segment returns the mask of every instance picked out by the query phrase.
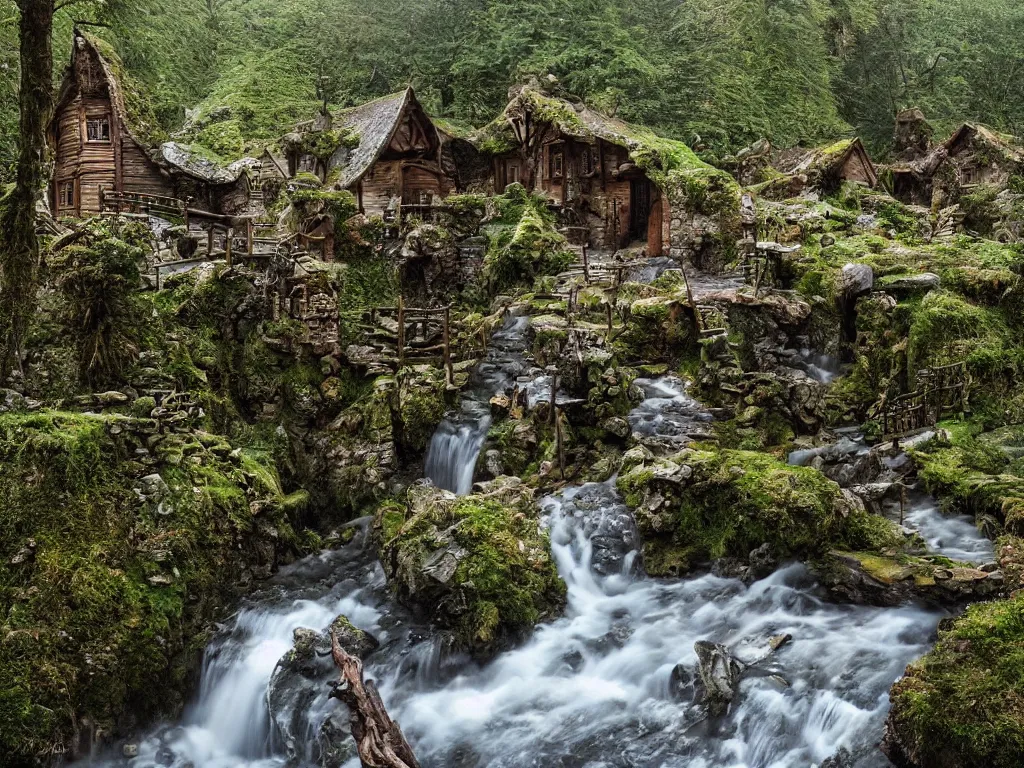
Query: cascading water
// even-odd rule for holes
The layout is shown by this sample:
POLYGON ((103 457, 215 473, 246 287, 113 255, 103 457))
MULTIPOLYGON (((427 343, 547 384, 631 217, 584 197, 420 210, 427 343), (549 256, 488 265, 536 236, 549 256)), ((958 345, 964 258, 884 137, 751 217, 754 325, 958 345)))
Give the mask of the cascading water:
POLYGON ((486 357, 476 368, 469 393, 463 398, 457 411, 445 418, 432 437, 425 462, 425 476, 437 486, 464 496, 471 491, 475 465, 491 424, 489 400, 496 394, 506 389, 514 378, 524 370, 525 364, 523 356, 526 346, 526 333, 529 323, 528 316, 508 316, 502 329, 493 334, 486 357))
MULTIPOLYGON (((907 663, 927 651, 940 613, 913 606, 890 609, 838 605, 826 601, 805 567, 794 563, 751 585, 711 575, 667 582, 644 577, 637 550, 640 541, 632 518, 611 482, 570 488, 541 502, 556 564, 569 589, 565 617, 538 627, 528 641, 481 668, 464 658, 446 658, 439 640, 390 601, 379 566, 357 541, 344 549, 311 557, 285 570, 238 614, 232 627, 208 648, 199 700, 180 726, 159 731, 142 744, 130 768, 278 768, 285 765, 316 765, 315 744, 325 719, 341 707, 327 699, 327 681, 335 677, 328 664, 316 686, 284 697, 267 690, 275 661, 291 646, 291 630, 302 625, 322 630, 340 612, 377 637, 382 646, 367 659, 367 673, 378 681, 386 704, 409 738, 424 768, 521 768, 526 765, 595 768, 807 768, 846 747, 858 768, 888 765, 876 746, 888 707, 888 689, 907 663), (761 657, 771 635, 790 633, 793 639, 743 680, 733 709, 717 723, 704 720, 685 673, 697 661, 693 643, 701 639, 726 644, 741 660, 761 657), (280 722, 295 722, 300 749, 290 758, 278 731, 280 722)), ((649 397, 629 418, 636 433, 677 447, 705 431, 708 417, 677 378, 639 381, 649 397)), ((906 518, 929 540, 986 558, 983 540, 972 526, 946 527, 934 507, 915 499, 906 518)), ((359 768, 354 756, 343 768, 359 768)))

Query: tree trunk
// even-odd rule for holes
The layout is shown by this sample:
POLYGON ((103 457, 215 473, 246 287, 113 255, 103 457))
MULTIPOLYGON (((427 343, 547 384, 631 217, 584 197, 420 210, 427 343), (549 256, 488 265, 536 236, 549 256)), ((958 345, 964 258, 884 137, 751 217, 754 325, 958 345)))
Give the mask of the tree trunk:
POLYGON ((35 232, 35 207, 45 184, 46 130, 53 111, 53 69, 51 40, 54 0, 16 0, 20 13, 20 80, 19 103, 20 110, 19 153, 16 184, 0 211, 0 386, 18 362, 27 321, 34 303, 39 252, 39 247, 35 232))
POLYGON ((331 638, 333 659, 340 672, 340 681, 330 696, 339 699, 348 706, 350 714, 350 724, 363 768, 421 768, 398 724, 391 720, 372 679, 364 682, 362 661, 344 651, 332 629, 331 638))

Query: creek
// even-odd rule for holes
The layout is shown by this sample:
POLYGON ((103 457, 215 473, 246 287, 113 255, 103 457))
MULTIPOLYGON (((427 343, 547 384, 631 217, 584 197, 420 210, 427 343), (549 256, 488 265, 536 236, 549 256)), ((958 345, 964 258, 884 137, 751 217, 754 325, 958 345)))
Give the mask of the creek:
MULTIPOLYGON (((520 768, 527 766, 570 768, 793 768, 817 765, 845 747, 857 768, 889 765, 877 747, 888 708, 888 691, 907 663, 929 650, 941 612, 920 607, 880 608, 832 604, 803 565, 791 564, 752 584, 704 573, 672 581, 645 577, 635 523, 611 482, 569 488, 540 502, 559 573, 569 589, 563 617, 537 627, 527 641, 483 666, 446 650, 445 638, 395 604, 366 539, 368 520, 357 521, 356 539, 343 548, 309 557, 283 570, 246 603, 206 650, 199 694, 179 724, 160 727, 138 744, 138 756, 94 761, 110 768, 276 768, 317 765, 324 720, 331 718, 344 731, 346 716, 326 694, 336 673, 324 662, 319 678, 305 686, 270 686, 276 664, 290 650, 295 627, 325 628, 340 613, 381 642, 365 662, 394 718, 400 723, 424 768, 520 768), (793 639, 743 681, 731 711, 716 722, 705 720, 684 671, 696 664, 695 641, 723 643, 741 660, 762 657, 772 636, 785 633, 793 639)), ((466 493, 490 420, 487 400, 521 374, 525 318, 511 318, 499 335, 458 413, 441 426, 431 445, 426 472, 441 485, 466 493)), ((637 381, 647 397, 628 418, 634 432, 675 449, 707 432, 710 415, 687 394, 684 382, 670 377, 637 381)), ((929 498, 913 497, 905 520, 941 553, 983 561, 992 548, 969 522, 944 518, 929 498)), ((358 768, 358 758, 349 757, 343 768, 358 768)))

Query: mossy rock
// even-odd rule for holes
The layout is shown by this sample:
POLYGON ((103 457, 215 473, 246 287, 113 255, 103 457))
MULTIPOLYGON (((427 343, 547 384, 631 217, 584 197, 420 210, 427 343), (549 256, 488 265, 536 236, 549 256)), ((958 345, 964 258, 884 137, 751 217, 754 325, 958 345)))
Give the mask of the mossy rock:
POLYGON ((52 412, 0 415, 0 664, 0 754, 17 763, 80 750, 77 731, 84 717, 111 735, 124 712, 131 712, 140 722, 160 715, 173 716, 183 703, 194 665, 205 644, 207 627, 235 597, 238 583, 269 573, 297 541, 284 510, 284 496, 276 473, 259 455, 204 446, 202 436, 181 436, 190 446, 188 460, 173 465, 158 457, 167 453, 158 449, 147 466, 137 459, 152 429, 149 420, 52 412))
POLYGON ((881 517, 870 515, 835 484, 813 469, 790 466, 764 453, 733 450, 687 449, 669 458, 655 458, 637 450, 627 454, 617 485, 627 504, 634 509, 644 544, 645 564, 650 575, 677 575, 701 564, 723 557, 746 558, 751 551, 767 542, 778 556, 810 557, 840 543, 873 550, 903 543, 896 526, 881 517))
POLYGON ((460 645, 479 659, 488 658, 523 637, 537 622, 556 616, 565 602, 565 584, 560 580, 551 557, 547 537, 539 531, 532 493, 515 478, 498 478, 479 493, 464 498, 428 485, 413 485, 402 505, 391 503, 379 507, 374 524, 380 540, 380 558, 391 585, 402 602, 443 628, 453 631, 460 645))
POLYGON ((895 684, 890 693, 892 707, 887 724, 883 748, 896 763, 919 766, 984 766, 994 768, 1009 768, 1024 764, 1024 705, 1020 692, 1024 686, 1024 594, 1011 599, 972 606, 965 614, 940 630, 938 643, 930 653, 908 666, 904 677, 895 684))

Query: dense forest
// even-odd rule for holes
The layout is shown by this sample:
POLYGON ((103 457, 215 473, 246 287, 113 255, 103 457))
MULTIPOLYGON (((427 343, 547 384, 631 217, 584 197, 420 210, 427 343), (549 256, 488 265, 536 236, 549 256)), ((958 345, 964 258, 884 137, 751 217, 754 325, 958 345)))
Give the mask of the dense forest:
MULTIPOLYGON (((369 4, 355 0, 113 0, 69 4, 57 14, 54 32, 57 67, 66 60, 72 21, 85 19, 106 26, 127 65, 152 95, 162 124, 170 133, 188 125, 198 134, 211 113, 227 118, 201 138, 222 155, 240 155, 246 142, 277 137, 290 122, 308 117, 322 96, 343 107, 413 84, 431 114, 478 126, 491 120, 504 103, 508 87, 528 75, 557 76, 564 91, 610 113, 651 126, 710 154, 733 151, 764 136, 780 146, 852 132, 861 135, 874 151, 882 150, 891 134, 893 114, 900 108, 920 105, 941 131, 969 118, 1018 134, 1024 117, 1024 7, 1012 0, 568 0, 509 3, 490 0, 383 0, 369 4)), ((16 120, 16 17, 13 0, 0 0, 0 160, 12 163, 16 120)))

